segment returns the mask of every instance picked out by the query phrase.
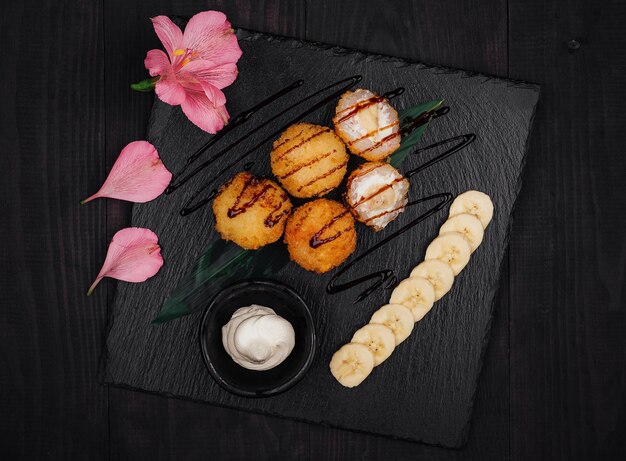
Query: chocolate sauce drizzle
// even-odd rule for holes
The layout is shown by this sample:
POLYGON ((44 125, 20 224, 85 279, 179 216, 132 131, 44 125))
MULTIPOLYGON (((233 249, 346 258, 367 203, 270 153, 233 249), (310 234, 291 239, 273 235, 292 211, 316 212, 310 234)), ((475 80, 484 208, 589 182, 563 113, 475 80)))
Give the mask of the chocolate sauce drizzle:
POLYGON ((439 193, 427 197, 421 198, 411 202, 407 203, 406 207, 414 206, 431 200, 440 199, 438 203, 422 214, 369 248, 339 270, 331 279, 327 285, 326 290, 328 294, 333 294, 343 291, 371 280, 377 281, 358 295, 354 303, 361 301, 386 282, 388 287, 396 283, 395 277, 393 271, 385 269, 368 274, 344 283, 337 283, 337 279, 339 278, 357 263, 370 254, 442 209, 452 201, 453 196, 449 193, 439 193))
MULTIPOLYGON (((448 205, 454 197, 449 193, 439 193, 407 203, 406 208, 434 199, 440 198, 442 200, 424 213, 402 227, 359 255, 353 260, 338 271, 331 279, 327 285, 326 290, 329 294, 334 294, 351 288, 371 280, 377 280, 372 285, 358 295, 354 302, 360 302, 385 283, 385 288, 391 288, 397 281, 393 270, 385 269, 368 274, 344 283, 337 283, 337 279, 344 274, 359 261, 379 248, 448 205)), ((476 134, 470 133, 446 139, 416 150, 411 155, 420 154, 441 146, 453 145, 438 155, 409 171, 404 175, 409 178, 418 173, 460 151, 476 139, 476 134)), ((448 108, 444 107, 424 118, 420 116, 420 124, 425 123, 433 118, 444 115, 448 112, 448 108)), ((413 125, 410 129, 414 130, 420 125, 413 125)), ((397 210, 390 210, 380 215, 393 212, 397 210)), ((378 190, 374 195, 379 194, 378 190)))
POLYGON ((345 109, 343 112, 348 112, 345 114, 338 118, 335 122, 336 125, 340 124, 356 115, 360 111, 372 105, 380 103, 386 99, 384 95, 382 96, 374 96, 359 102, 350 107, 345 109))
POLYGON ((461 150, 471 143, 476 139, 476 135, 472 133, 450 138, 416 150, 411 154, 416 155, 438 147, 450 144, 456 142, 456 144, 428 161, 417 167, 406 172, 405 176, 409 178, 419 172, 424 170, 437 163, 447 158, 461 150))
POLYGON ((410 120, 403 120, 403 122, 407 123, 405 127, 400 130, 400 135, 403 136, 410 134, 418 128, 428 123, 433 119, 435 119, 447 114, 449 111, 449 106, 444 106, 437 109, 430 111, 425 112, 420 115, 414 119, 410 120))
MULTIPOLYGON (((273 211, 268 215, 264 221, 264 225, 269 228, 273 228, 274 226, 280 222, 283 217, 288 216, 291 212, 291 208, 286 209, 276 215, 273 214, 283 206, 279 203, 273 211)), ((285 198, 286 200, 286 195, 285 198)))
MULTIPOLYGON (((335 120, 334 121, 335 125, 340 124, 352 117, 357 115, 360 111, 372 105, 377 104, 386 100, 392 99, 404 93, 405 89, 402 87, 389 91, 380 96, 373 96, 365 100, 359 102, 347 108, 337 114, 348 112, 335 120)), ((365 149, 359 151, 359 155, 365 153, 375 150, 394 138, 402 136, 400 132, 392 132, 392 133, 377 141, 365 149)), ((382 130, 392 127, 400 123, 397 121, 387 126, 376 129, 356 139, 351 140, 347 144, 348 146, 352 146, 358 142, 368 138, 382 130)))
POLYGON ((385 100, 392 99, 404 93, 405 89, 403 87, 399 87, 399 88, 389 91, 380 96, 376 95, 364 100, 360 101, 353 105, 341 111, 336 115, 338 115, 344 112, 348 112, 344 115, 343 115, 336 120, 335 124, 339 124, 345 121, 354 116, 359 112, 364 109, 374 104, 377 104, 385 100))
POLYGON ((274 187, 269 183, 265 184, 260 190, 256 192, 248 202, 241 204, 245 192, 249 187, 254 186, 260 183, 259 179, 251 175, 246 181, 242 189, 238 195, 233 205, 228 209, 227 214, 228 218, 233 218, 245 212, 249 208, 253 206, 258 200, 262 198, 269 189, 274 187))
MULTIPOLYGON (((270 181, 258 178, 252 175, 248 175, 245 180, 242 187, 233 204, 226 213, 229 218, 233 218, 244 213, 267 194, 271 190, 277 190, 276 186, 270 181), (241 203, 248 189, 260 185, 260 189, 255 191, 246 203, 241 203)), ((291 205, 282 210, 284 204, 288 202, 289 198, 286 193, 280 190, 280 200, 275 200, 275 204, 270 211, 264 221, 265 226, 271 228, 278 224, 283 217, 287 216, 291 211, 291 205)))
MULTIPOLYGON (((360 206, 365 203, 373 199, 384 192, 392 188, 393 188, 394 184, 401 182, 406 178, 403 177, 399 177, 388 183, 383 186, 373 193, 356 201, 355 203, 351 205, 351 209, 355 210, 360 206)), ((361 176, 363 176, 376 169, 372 169, 362 175, 357 176, 352 178, 352 180, 356 179, 361 176)), ((380 215, 376 216, 379 217, 389 212, 394 211, 392 210, 380 215)))
POLYGON ((391 90, 383 94, 383 98, 385 98, 389 100, 394 98, 403 94, 405 90, 402 86, 393 90, 391 90))
MULTIPOLYGON (((327 127, 323 127, 323 129, 301 140, 297 143, 287 149, 278 156, 277 156, 275 160, 278 161, 282 159, 295 150, 301 147, 307 143, 315 138, 324 134, 333 131, 327 127)), ((285 140, 275 147, 276 150, 283 145, 294 139, 298 138, 302 132, 290 139, 285 140)))
MULTIPOLYGON (((297 80, 297 81, 275 93, 251 108, 237 115, 220 131, 199 148, 198 150, 187 159, 183 168, 172 177, 170 184, 165 190, 165 194, 170 194, 190 179, 202 169, 219 158, 232 148, 241 142, 244 138, 238 140, 213 156, 191 173, 178 182, 177 181, 184 172, 206 151, 236 127, 240 126, 249 121, 259 111, 268 105, 278 100, 303 84, 304 80, 297 80)), ((277 117, 273 117, 266 122, 260 125, 247 134, 248 136, 258 131, 277 117)), ((243 166, 245 170, 247 166, 251 167, 254 163, 243 166)))
MULTIPOLYGON (((309 107, 244 153, 213 176, 198 190, 191 196, 179 213, 183 216, 190 214, 204 206, 218 194, 216 189, 211 190, 206 197, 194 203, 197 198, 228 170, 243 160, 266 143, 272 140, 290 126, 332 101, 362 80, 361 74, 337 81, 306 96, 268 119, 199 165, 181 179, 181 177, 202 154, 236 128, 251 120, 257 112, 303 85, 303 80, 298 80, 233 118, 227 126, 214 136, 189 157, 181 170, 174 175, 165 193, 170 194, 249 137, 295 108, 335 87, 340 87, 318 102, 309 107)), ((431 200, 440 199, 438 203, 414 219, 363 252, 342 268, 332 277, 325 290, 330 294, 335 294, 371 280, 377 281, 357 296, 355 303, 363 300, 382 285, 388 288, 394 285, 397 280, 392 270, 385 269, 368 274, 344 283, 337 283, 338 279, 357 263, 378 249, 442 209, 452 201, 453 196, 449 193, 440 193, 415 200, 406 204, 405 209, 431 200)), ((419 154, 438 147, 456 142, 453 146, 419 166, 407 172, 405 176, 409 178, 461 150, 476 139, 475 134, 466 134, 441 141, 417 150, 412 154, 419 154)), ((449 107, 443 107, 426 113, 408 122, 404 128, 391 136, 404 136, 432 120, 448 113, 449 107)), ((349 112, 338 119, 337 123, 341 123, 371 104, 394 98, 404 93, 405 89, 401 87, 369 99, 347 109, 349 112)), ((246 188, 254 184, 255 178, 246 183, 235 203, 228 211, 228 216, 233 217, 243 213, 257 201, 262 198, 271 186, 262 188, 246 203, 240 204, 246 188)), ((322 238, 322 234, 349 211, 347 211, 335 217, 321 228, 309 241, 311 248, 317 248, 340 237, 343 229, 328 237, 322 238)), ((271 211, 265 220, 265 226, 272 227, 291 211, 289 210, 280 211, 280 206, 271 211)), ((242 165, 244 170, 249 170, 255 165, 253 160, 242 165)), ((385 138, 381 143, 389 140, 385 138)))
POLYGON ((322 238, 322 234, 328 230, 332 227, 334 223, 338 221, 349 213, 347 210, 334 217, 314 234, 309 243, 310 247, 314 249, 319 247, 325 244, 333 241, 340 237, 345 230, 341 230, 330 236, 331 237, 322 238))
MULTIPOLYGON (((381 127, 371 131, 360 137, 351 140, 346 143, 349 146, 351 146, 358 142, 368 138, 373 135, 381 131, 392 127, 399 124, 399 120, 393 123, 386 126, 381 127)), ((386 142, 386 138, 377 143, 374 147, 377 147, 384 142, 386 142)), ((400 133, 392 133, 391 139, 400 133)), ((371 147, 366 150, 361 152, 365 152, 374 149, 371 147)))
MULTIPOLYGON (((357 75, 340 80, 306 96, 283 110, 224 149, 197 167, 187 176, 176 184, 170 191, 171 192, 197 174, 227 152, 257 131, 300 105, 331 89, 339 86, 339 88, 321 100, 300 113, 247 151, 210 178, 199 190, 195 192, 185 204, 180 214, 185 216, 196 211, 213 199, 218 192, 215 188, 204 198, 195 202, 199 195, 214 184, 216 180, 231 168, 246 158, 262 146, 276 137, 294 123, 302 119, 330 102, 362 80, 362 76, 357 75)), ((279 98, 278 94, 284 95, 286 89, 260 103, 252 109, 252 113, 273 102, 279 98)))
POLYGON ((318 156, 307 162, 299 165, 294 166, 291 170, 284 174, 276 177, 282 180, 287 178, 295 174, 305 168, 313 165, 329 157, 337 151, 333 150, 328 152, 327 152, 318 156))
MULTIPOLYGON (((320 175, 303 184, 298 187, 298 192, 307 187, 311 186, 315 183, 331 175, 347 166, 348 162, 346 161, 339 164, 331 169, 320 175)), ((319 197, 323 195, 330 190, 334 189, 334 187, 330 187, 332 188, 322 190, 315 195, 319 197)))
MULTIPOLYGON (((233 218, 245 212, 261 199, 271 190, 277 190, 276 186, 268 180, 260 179, 252 175, 248 175, 244 182, 243 186, 236 198, 234 203, 227 211, 227 217, 233 218), (262 184, 261 188, 253 193, 252 197, 247 202, 242 203, 244 195, 249 188, 262 184)), ((270 229, 280 222, 281 219, 289 214, 291 210, 291 206, 281 211, 284 205, 288 200, 288 196, 280 189, 280 200, 276 200, 276 203, 270 211, 264 221, 264 225, 270 229)))

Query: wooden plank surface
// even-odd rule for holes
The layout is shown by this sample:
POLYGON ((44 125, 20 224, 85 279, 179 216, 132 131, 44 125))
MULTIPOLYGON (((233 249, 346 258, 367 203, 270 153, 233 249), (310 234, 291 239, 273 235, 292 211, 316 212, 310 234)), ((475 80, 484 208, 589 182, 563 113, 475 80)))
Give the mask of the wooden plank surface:
POLYGON ((320 41, 372 52, 402 57, 430 63, 506 77, 507 68, 507 0, 472 0, 460 2, 452 0, 435 1, 421 0, 406 2, 395 2, 387 0, 349 1, 320 0, 308 2, 306 40, 320 41))
MULTIPOLYGON (((538 88, 451 69, 437 68, 335 48, 330 49, 292 40, 276 40, 274 36, 240 32, 240 43, 244 52, 238 80, 226 93, 234 114, 260 99, 259 89, 268 95, 293 82, 294 76, 303 76, 308 90, 336 81, 352 73, 362 74, 367 87, 386 89, 402 85, 406 91, 394 104, 400 109, 437 96, 449 101, 450 114, 432 123, 421 146, 471 132, 477 139, 457 156, 432 167, 411 183, 411 197, 424 197, 441 191, 457 194, 470 188, 487 191, 496 205, 494 220, 472 262, 455 281, 455 288, 439 303, 390 363, 371 375, 366 384, 350 391, 341 388, 328 372, 328 361, 348 333, 364 323, 389 295, 379 290, 361 304, 353 306, 355 291, 322 297, 328 279, 290 266, 271 277, 286 282, 309 300, 320 345, 310 371, 296 389, 270 399, 239 399, 218 386, 206 372, 197 343, 197 314, 157 328, 149 322, 207 243, 220 238, 212 229, 212 216, 208 208, 186 219, 178 214, 191 193, 203 184, 202 178, 178 193, 133 207, 132 226, 148 227, 156 232, 168 263, 156 277, 142 284, 122 284, 118 286, 107 344, 106 382, 227 406, 455 448, 465 443, 493 312, 493 302, 508 241, 509 218, 518 192, 527 139, 538 95, 538 88), (263 81, 278 68, 282 70, 270 81, 263 81)), ((207 139, 179 110, 159 102, 153 109, 147 139, 155 144, 166 166, 176 172, 184 165, 185 155, 207 139)), ((422 258, 427 245, 446 215, 439 213, 397 239, 384 251, 376 252, 348 276, 355 277, 379 268, 393 268, 401 278, 422 258)), ((256 162, 252 172, 263 175, 270 173, 266 142, 250 159, 256 162)), ((359 227, 359 251, 372 247, 383 237, 359 227)), ((389 236, 421 212, 413 208, 384 234, 389 236)), ((331 105, 305 119, 315 123, 329 123, 331 105)), ((292 104, 304 97, 302 92, 287 95, 282 106, 292 104)), ((427 159, 408 159, 402 170, 406 171, 427 159)), ((277 121, 277 126, 293 123, 291 114, 277 121)), ((268 133, 255 135, 247 144, 254 145, 268 133)), ((242 167, 242 162, 218 180, 222 181, 242 167)))
POLYGON ((97 290, 90 299, 85 296, 87 288, 98 271, 105 254, 105 204, 101 202, 81 207, 78 201, 93 193, 105 172, 104 140, 103 27, 101 3, 96 1, 55 2, 22 1, 3 6, 0 31, 5 52, 2 66, 1 97, 2 213, 0 268, 1 273, 0 344, 1 358, 0 385, 0 458, 6 460, 79 459, 106 460, 108 456, 107 390, 96 382, 98 363, 106 322, 106 289, 97 290))
MULTIPOLYGON (((219 458, 247 460, 254 456, 264 459, 304 459, 308 456, 308 425, 172 399, 115 388, 110 388, 110 460, 189 460, 205 458, 208 453, 219 458)), ((201 10, 216 9, 226 12, 232 24, 294 37, 303 37, 305 25, 304 1, 259 1, 215 2, 193 1, 172 3, 163 1, 116 1, 105 2, 106 42, 107 159, 112 164, 125 143, 135 139, 143 139, 153 99, 152 94, 138 94, 128 90, 129 83, 143 79, 147 74, 142 64, 147 50, 161 47, 148 18, 161 14, 177 15, 189 17, 201 10)), ((130 222, 130 206, 112 201, 109 206, 108 234, 112 235, 117 230, 130 222)))
MULTIPOLYGON (((0 272, 2 279, 0 402, 1 459, 102 459, 107 457, 106 390, 96 384, 95 376, 106 313, 106 285, 88 300, 82 294, 103 259, 109 237, 127 220, 128 208, 111 201, 78 210, 76 200, 99 185, 122 145, 142 136, 147 120, 150 99, 127 92, 127 84, 144 76, 140 63, 146 50, 158 45, 145 18, 161 13, 190 15, 208 6, 224 10, 240 26, 395 54, 443 64, 533 80, 543 84, 543 94, 511 243, 510 341, 511 359, 510 454, 515 459, 617 459, 626 452, 625 346, 623 175, 625 168, 620 132, 624 128, 626 7, 623 1, 555 0, 369 2, 239 1, 71 1, 15 1, 3 7, 0 34, 4 44, 1 111, 2 201, 0 272), (106 65, 106 101, 102 92, 103 61, 106 65), (132 28, 142 28, 134 41, 126 41, 132 28)), ((474 430, 466 450, 450 451, 355 434, 222 409, 111 388, 111 459, 194 459, 211 454, 214 459, 282 459, 280 452, 297 459, 503 459, 509 440, 501 426, 508 426, 508 290, 503 282, 489 349, 479 391, 474 430)))
POLYGON ((543 99, 539 106, 529 154, 524 188, 518 202, 510 247, 511 269, 511 453, 514 460, 541 459, 626 459, 626 293, 624 289, 626 265, 626 224, 623 176, 626 171, 626 158, 621 140, 626 121, 623 108, 626 101, 626 9, 621 1, 530 1, 510 0, 510 76, 541 82, 543 99))
MULTIPOLYGON (((307 39, 445 65, 505 76, 507 60, 507 21, 505 0, 485 2, 476 1, 466 2, 442 1, 391 2, 380 0, 365 2, 336 2, 325 0, 310 3, 307 12, 307 39), (473 42, 471 46, 462 45, 469 36, 473 42), (487 22, 491 27, 480 27, 487 22)), ((311 426, 311 459, 361 459, 365 460, 394 459, 484 459, 501 460, 507 458, 509 449, 508 412, 508 273, 501 273, 501 288, 495 304, 492 331, 479 384, 472 429, 467 446, 460 450, 450 450, 375 437, 324 427, 311 426)))

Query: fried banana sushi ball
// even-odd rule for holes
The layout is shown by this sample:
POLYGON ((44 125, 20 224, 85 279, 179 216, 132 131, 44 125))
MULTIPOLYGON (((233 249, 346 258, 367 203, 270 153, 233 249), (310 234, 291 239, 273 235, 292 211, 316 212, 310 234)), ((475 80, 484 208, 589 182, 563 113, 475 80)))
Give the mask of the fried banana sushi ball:
POLYGON ((292 209, 292 205, 286 192, 275 182, 264 178, 258 178, 247 172, 237 174, 229 181, 221 187, 213 203, 213 210, 215 217, 215 227, 223 239, 231 241, 245 249, 257 249, 268 244, 278 241, 283 234, 287 219, 292 209))
POLYGON ((380 161, 388 157, 400 147, 400 140, 399 119, 397 111, 393 108, 387 99, 366 89, 359 89, 344 93, 337 104, 335 116, 333 120, 335 131, 346 144, 352 153, 371 161, 380 161))
POLYGON ((288 219, 285 231, 284 241, 287 245, 291 259, 307 270, 319 273, 325 273, 341 264, 352 254, 356 247, 356 234, 354 220, 351 214, 341 203, 326 199, 317 199, 298 207, 288 219))
POLYGON ((316 197, 324 195, 337 187, 341 182, 346 173, 349 156, 344 144, 330 128, 308 123, 299 123, 291 126, 275 141, 271 153, 271 167, 273 173, 288 192, 295 197, 304 198, 316 197))
POLYGON ((368 162, 361 165, 352 172, 348 178, 344 198, 350 210, 357 220, 371 227, 376 231, 380 231, 403 212, 408 201, 407 196, 409 189, 409 182, 397 169, 385 162, 368 162))

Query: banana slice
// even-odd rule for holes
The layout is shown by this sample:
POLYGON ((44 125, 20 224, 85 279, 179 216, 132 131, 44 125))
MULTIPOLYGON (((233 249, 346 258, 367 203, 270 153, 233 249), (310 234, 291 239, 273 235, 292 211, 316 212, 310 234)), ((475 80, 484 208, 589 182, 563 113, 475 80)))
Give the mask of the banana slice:
POLYGON ((357 386, 370 374, 374 366, 374 355, 364 344, 350 343, 341 347, 333 356, 329 365, 331 373, 337 380, 342 385, 349 388, 357 386))
POLYGON ((395 347, 395 337, 393 331, 388 327, 382 324, 370 323, 357 330, 353 336, 351 342, 365 345, 374 355, 374 366, 378 366, 391 355, 395 347))
POLYGON ((401 304, 408 308, 411 312, 415 322, 421 320, 424 316, 433 306, 435 299, 435 290, 433 285, 426 279, 422 277, 411 277, 402 281, 392 292, 389 303, 394 304, 401 304))
POLYGON ((473 190, 471 190, 457 196, 450 207, 450 212, 449 216, 466 213, 474 215, 481 221, 483 228, 486 228, 493 216, 494 206, 489 196, 482 192, 473 190))
POLYGON ((399 304, 388 304, 383 306, 373 314, 370 320, 370 323, 376 323, 385 325, 392 330, 395 337, 395 344, 398 345, 408 337, 412 331, 414 324, 413 316, 410 310, 404 306, 399 304))
POLYGON ((454 275, 458 275, 468 263, 471 255, 471 247, 467 240, 460 232, 450 232, 441 235, 434 239, 428 247, 426 251, 425 259, 428 260, 436 259, 448 264, 452 268, 454 275))
POLYGON ((449 217, 440 229, 440 235, 445 233, 454 232, 459 232, 465 237, 470 245, 471 251, 474 252, 481 243, 484 236, 484 229, 480 220, 474 215, 467 213, 462 213, 449 217))
POLYGON ((414 268, 410 275, 411 278, 416 277, 421 277, 426 279, 433 285, 435 292, 435 301, 439 300, 442 297, 451 289, 454 279, 454 274, 451 267, 447 264, 439 260, 426 260, 414 268))

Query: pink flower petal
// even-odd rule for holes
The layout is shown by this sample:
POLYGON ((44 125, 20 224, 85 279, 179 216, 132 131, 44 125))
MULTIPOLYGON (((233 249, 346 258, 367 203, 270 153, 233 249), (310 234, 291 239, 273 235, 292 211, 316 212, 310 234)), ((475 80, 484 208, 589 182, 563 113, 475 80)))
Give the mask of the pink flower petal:
POLYGON ((108 249, 104 263, 97 277, 86 294, 90 295, 104 276, 128 282, 142 282, 156 274, 163 265, 163 260, 158 243, 158 238, 155 233, 148 229, 142 228, 126 228, 117 232, 113 237, 108 249))
POLYGON ((223 92, 211 84, 205 82, 201 82, 200 87, 214 107, 224 106, 226 102, 226 98, 223 92))
POLYGON ((228 63, 219 65, 215 65, 212 61, 204 60, 193 60, 184 67, 182 72, 192 75, 196 81, 204 82, 208 82, 219 89, 222 89, 232 84, 235 80, 238 74, 238 70, 235 63, 228 63))
POLYGON ((199 59, 207 59, 211 61, 216 65, 228 63, 234 63, 241 57, 242 53, 237 40, 230 23, 222 12, 215 11, 206 11, 194 15, 189 21, 185 28, 183 41, 186 48, 193 50, 193 52, 199 54, 199 59))
POLYGON ((187 89, 187 96, 185 100, 181 105, 182 110, 190 121, 203 130, 209 133, 213 134, 222 129, 225 124, 228 120, 228 114, 224 105, 215 107, 207 96, 204 91, 199 91, 192 89, 187 89))
POLYGON ((222 106, 216 107, 215 109, 218 113, 220 117, 224 120, 224 124, 227 124, 230 117, 229 113, 226 108, 226 104, 222 106))
POLYGON ((215 133, 221 129, 228 120, 229 116, 225 107, 226 99, 224 94, 221 90, 234 82, 237 76, 236 62, 243 55, 230 23, 222 12, 214 11, 205 11, 197 14, 190 19, 183 34, 177 26, 166 16, 158 16, 152 19, 157 34, 168 52, 169 60, 163 51, 155 50, 149 51, 144 62, 152 77, 159 77, 154 89, 159 99, 171 105, 181 105, 184 112, 191 121, 202 129, 210 133, 215 133))
POLYGON ((174 73, 169 71, 166 73, 162 74, 157 82, 156 81, 155 91, 159 99, 171 105, 179 105, 185 100, 186 96, 185 90, 174 73))
POLYGON ((149 72, 151 76, 155 76, 167 73, 171 70, 171 64, 169 58, 162 50, 154 49, 153 50, 149 50, 144 61, 144 65, 149 72))
POLYGON ((183 34, 180 28, 169 19, 170 18, 164 15, 151 18, 155 32, 166 50, 172 62, 174 61, 174 51, 180 48, 184 48, 184 43, 183 34))
POLYGON ((146 141, 135 141, 124 147, 104 183, 98 192, 82 202, 83 204, 99 197, 106 197, 142 203, 152 200, 161 195, 170 182, 172 175, 163 164, 154 146, 146 141))

